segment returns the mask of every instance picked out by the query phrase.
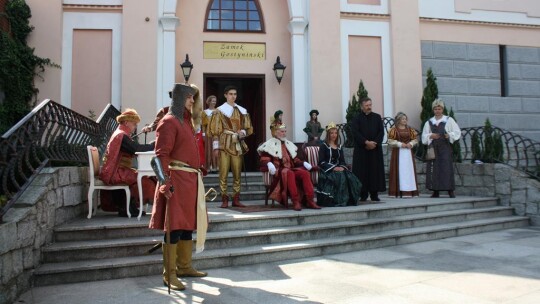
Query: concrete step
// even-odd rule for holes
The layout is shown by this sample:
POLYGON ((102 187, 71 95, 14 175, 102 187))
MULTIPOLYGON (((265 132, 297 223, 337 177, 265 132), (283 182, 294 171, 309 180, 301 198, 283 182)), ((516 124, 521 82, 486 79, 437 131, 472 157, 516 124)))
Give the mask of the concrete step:
MULTIPOLYGON (((415 227, 421 227, 431 225, 456 222, 477 219, 511 216, 513 209, 509 207, 499 206, 500 207, 481 208, 470 210, 458 210, 399 216, 391 218, 377 219, 368 219, 357 221, 344 221, 328 223, 320 223, 292 226, 288 226, 268 228, 209 232, 205 246, 206 250, 229 248, 235 248, 265 244, 274 244, 294 241, 311 240, 330 237, 362 234, 415 227)), ((66 261, 88 260, 143 255, 154 245, 164 240, 162 234, 154 236, 137 237, 84 241, 58 242, 43 248, 43 263, 54 263, 66 261)))
MULTIPOLYGON (((397 245, 458 236, 496 230, 528 226, 530 221, 527 217, 513 216, 504 216, 485 219, 477 219, 460 222, 391 230, 371 233, 327 237, 318 239, 295 241, 272 244, 260 244, 252 246, 228 248, 209 249, 200 254, 194 255, 193 261, 196 268, 205 269, 261 263, 309 257, 397 245)), ((162 260, 161 255, 156 254, 129 257, 113 258, 55 263, 46 263, 34 271, 35 286, 51 285, 87 281, 101 280, 122 278, 135 276, 154 275, 162 271, 162 260)))

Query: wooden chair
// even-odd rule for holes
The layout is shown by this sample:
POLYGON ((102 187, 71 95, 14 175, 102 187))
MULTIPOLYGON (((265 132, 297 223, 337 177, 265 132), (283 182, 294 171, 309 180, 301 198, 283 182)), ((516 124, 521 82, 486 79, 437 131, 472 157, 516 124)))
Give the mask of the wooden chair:
POLYGON ((126 203, 127 201, 126 209, 128 217, 132 217, 129 211, 130 195, 130 190, 128 185, 106 185, 103 181, 99 179, 100 162, 99 161, 99 153, 96 147, 88 145, 87 148, 89 162, 88 177, 90 184, 88 191, 88 214, 87 218, 89 219, 96 214, 97 208, 99 201, 99 193, 98 196, 98 200, 93 208, 93 194, 95 190, 116 190, 120 189, 125 190, 126 194, 126 203))

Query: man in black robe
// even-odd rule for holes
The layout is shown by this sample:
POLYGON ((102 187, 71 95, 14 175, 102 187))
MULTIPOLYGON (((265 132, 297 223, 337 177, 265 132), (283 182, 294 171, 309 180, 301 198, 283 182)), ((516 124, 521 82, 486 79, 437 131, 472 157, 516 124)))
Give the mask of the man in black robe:
POLYGON ((383 156, 382 147, 382 143, 384 135, 384 129, 382 119, 379 114, 372 112, 372 102, 370 98, 363 98, 361 101, 361 112, 351 121, 351 129, 354 139, 355 145, 353 157, 353 172, 360 180, 362 184, 362 188, 360 198, 361 201, 367 201, 368 193, 372 201, 380 201, 377 193, 386 191, 386 185, 383 156))

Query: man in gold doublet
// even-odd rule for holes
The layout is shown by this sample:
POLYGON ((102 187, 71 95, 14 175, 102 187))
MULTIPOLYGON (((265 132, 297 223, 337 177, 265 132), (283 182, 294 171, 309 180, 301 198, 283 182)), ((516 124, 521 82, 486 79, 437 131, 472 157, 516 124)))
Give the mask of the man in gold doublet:
POLYGON ((233 200, 232 205, 236 207, 245 207, 240 202, 241 174, 243 157, 249 150, 245 142, 245 138, 253 133, 253 128, 250 117, 246 109, 236 104, 237 90, 234 86, 227 86, 224 91, 227 102, 217 108, 216 112, 211 118, 208 130, 211 136, 219 137, 219 148, 220 152, 219 161, 219 170, 220 186, 222 197, 222 203, 221 208, 228 208, 229 196, 227 192, 227 176, 230 169, 233 175, 233 200))

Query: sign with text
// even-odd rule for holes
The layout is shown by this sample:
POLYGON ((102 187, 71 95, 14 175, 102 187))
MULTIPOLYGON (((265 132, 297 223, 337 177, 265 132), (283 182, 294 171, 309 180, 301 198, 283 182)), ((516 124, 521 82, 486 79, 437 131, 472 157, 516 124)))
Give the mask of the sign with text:
POLYGON ((204 59, 225 59, 248 60, 266 60, 266 45, 263 43, 243 43, 221 42, 204 42, 204 59))

